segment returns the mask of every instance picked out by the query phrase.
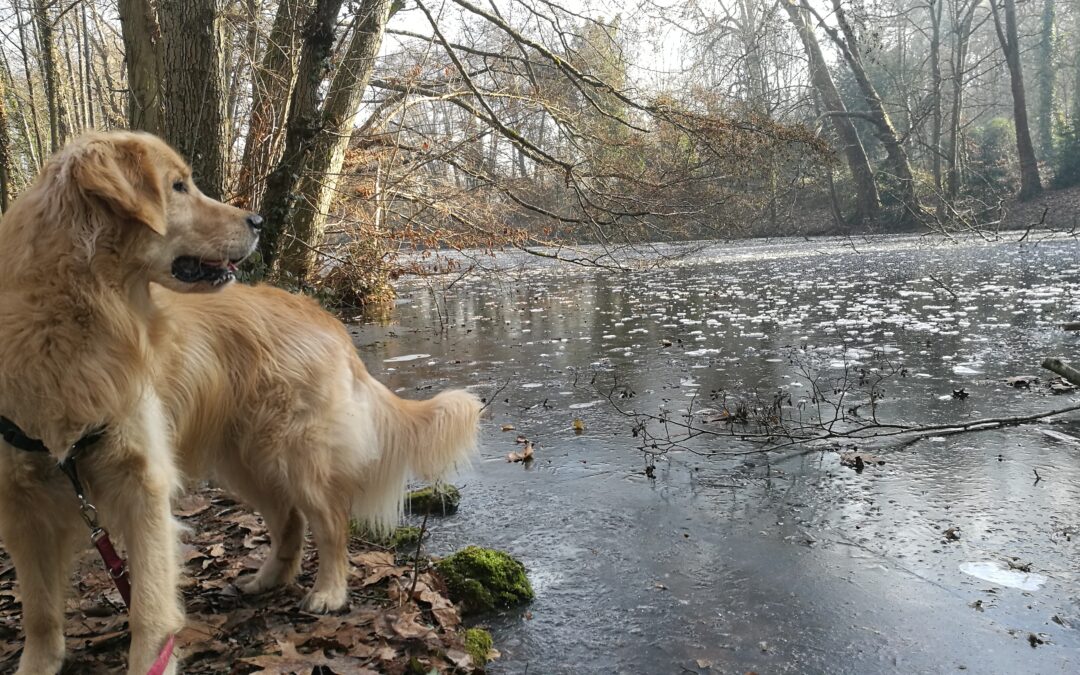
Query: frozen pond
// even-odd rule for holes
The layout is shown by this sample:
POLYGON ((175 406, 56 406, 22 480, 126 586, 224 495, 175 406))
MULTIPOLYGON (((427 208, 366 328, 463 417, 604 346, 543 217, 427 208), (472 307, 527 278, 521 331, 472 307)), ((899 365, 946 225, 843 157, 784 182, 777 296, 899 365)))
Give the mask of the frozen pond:
POLYGON ((891 365, 905 371, 887 382, 876 412, 880 421, 928 424, 1028 414, 1077 403, 1080 395, 1050 393, 1038 365, 1046 355, 1080 362, 1080 336, 1055 326, 1080 316, 1078 247, 1073 241, 993 244, 904 237, 847 242, 838 240, 754 242, 708 248, 665 267, 619 273, 503 256, 501 273, 458 281, 446 292, 410 281, 388 323, 351 327, 370 370, 405 396, 419 397, 448 386, 470 386, 483 396, 504 385, 484 420, 482 455, 462 478, 461 512, 433 525, 431 549, 439 553, 471 544, 507 549, 526 564, 538 595, 529 607, 486 620, 503 655, 491 673, 571 673, 1080 673, 1080 414, 1022 427, 940 437, 872 451, 879 461, 856 474, 834 449, 729 455, 755 447, 734 438, 701 437, 657 459, 653 479, 645 475, 646 458, 626 419, 601 395, 614 385, 635 395, 618 403, 638 412, 716 406, 724 394, 785 392, 796 406, 809 395, 797 369, 808 365, 825 375, 891 365), (519 433, 536 442, 536 461, 527 467, 505 461, 519 433), (1004 378, 1029 374, 1042 378, 1029 389, 1013 389, 1004 378))

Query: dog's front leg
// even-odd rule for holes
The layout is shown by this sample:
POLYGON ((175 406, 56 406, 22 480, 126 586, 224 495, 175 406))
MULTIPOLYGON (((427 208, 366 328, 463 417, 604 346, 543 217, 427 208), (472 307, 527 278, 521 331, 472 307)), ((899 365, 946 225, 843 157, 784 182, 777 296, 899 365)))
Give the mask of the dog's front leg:
POLYGON ((76 503, 70 489, 55 472, 51 474, 42 468, 46 463, 19 462, 13 459, 0 469, 0 536, 15 565, 17 582, 22 601, 25 641, 17 675, 50 675, 59 672, 64 660, 65 646, 63 627, 65 597, 70 585, 71 564, 85 526, 79 521, 76 503))
MULTIPOLYGON (((110 494, 99 499, 110 526, 122 539, 126 547, 131 585, 131 603, 129 620, 132 638, 129 654, 129 673, 143 675, 150 669, 169 637, 184 627, 184 614, 179 597, 178 528, 171 515, 170 500, 172 489, 172 475, 137 454, 117 467, 110 467, 104 472, 106 479, 95 478, 100 485, 108 485, 110 494)), ((166 672, 175 673, 175 660, 166 672)))
MULTIPOLYGON (((147 401, 135 424, 119 428, 105 438, 109 445, 104 454, 88 453, 92 462, 95 497, 106 525, 122 539, 127 552, 132 594, 129 619, 132 636, 128 667, 131 675, 145 675, 159 655, 168 638, 184 628, 184 614, 179 592, 178 526, 171 513, 171 498, 176 486, 176 476, 156 401, 147 401)), ((174 656, 166 673, 176 673, 176 660, 174 656)))

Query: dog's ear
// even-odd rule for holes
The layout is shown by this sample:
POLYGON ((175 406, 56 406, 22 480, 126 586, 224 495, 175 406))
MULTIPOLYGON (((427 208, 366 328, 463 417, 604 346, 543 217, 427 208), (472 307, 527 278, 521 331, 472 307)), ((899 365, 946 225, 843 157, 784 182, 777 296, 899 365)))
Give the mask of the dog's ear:
POLYGON ((71 177, 83 193, 99 202, 118 217, 138 222, 161 235, 165 234, 165 206, 157 170, 147 153, 147 148, 136 140, 97 138, 87 143, 73 160, 71 177))

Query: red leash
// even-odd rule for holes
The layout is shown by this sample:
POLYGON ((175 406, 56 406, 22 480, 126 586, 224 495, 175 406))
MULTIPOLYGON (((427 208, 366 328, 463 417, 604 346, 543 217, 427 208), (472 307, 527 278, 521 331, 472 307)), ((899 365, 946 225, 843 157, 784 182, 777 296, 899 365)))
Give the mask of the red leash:
MULTIPOLYGON (((78 475, 74 460, 75 456, 74 452, 58 466, 68 476, 74 488, 80 504, 80 514, 91 531, 90 540, 98 551, 110 577, 129 611, 131 606, 131 591, 129 574, 125 562, 116 551, 106 530, 98 524, 96 508, 86 499, 83 487, 78 475)), ((163 675, 167 669, 175 647, 175 636, 171 634, 146 675, 163 675)))

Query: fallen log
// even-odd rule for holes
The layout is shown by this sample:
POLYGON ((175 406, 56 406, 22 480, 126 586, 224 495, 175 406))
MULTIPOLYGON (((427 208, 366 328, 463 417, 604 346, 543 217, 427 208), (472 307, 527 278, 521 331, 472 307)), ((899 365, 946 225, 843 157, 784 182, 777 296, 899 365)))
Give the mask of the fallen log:
POLYGON ((1042 362, 1042 367, 1055 373, 1075 385, 1080 386, 1080 371, 1068 364, 1056 358, 1047 358, 1042 362))

